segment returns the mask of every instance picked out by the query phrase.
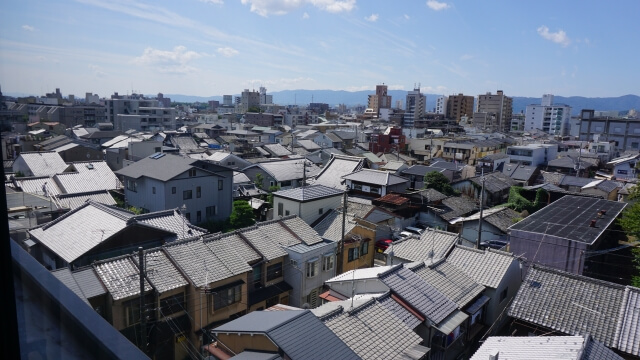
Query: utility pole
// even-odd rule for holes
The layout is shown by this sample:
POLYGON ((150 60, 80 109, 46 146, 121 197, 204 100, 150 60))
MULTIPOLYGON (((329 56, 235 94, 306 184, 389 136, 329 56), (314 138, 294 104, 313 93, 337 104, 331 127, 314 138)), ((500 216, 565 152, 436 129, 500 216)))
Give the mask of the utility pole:
POLYGON ((346 224, 347 204, 347 190, 345 190, 343 197, 342 218, 340 243, 338 245, 338 251, 340 254, 340 260, 339 264, 341 273, 343 271, 342 266, 343 246, 346 228, 346 224))
POLYGON ((141 335, 141 349, 146 355, 147 347, 146 319, 145 308, 144 294, 145 288, 144 279, 145 269, 143 249, 142 247, 138 247, 138 260, 140 272, 140 313, 141 335))
POLYGON ((484 187, 486 179, 484 176, 484 172, 482 169, 481 182, 482 184, 480 198, 480 212, 478 228, 478 233, 476 245, 477 250, 480 246, 482 234, 483 209, 484 193, 484 187))

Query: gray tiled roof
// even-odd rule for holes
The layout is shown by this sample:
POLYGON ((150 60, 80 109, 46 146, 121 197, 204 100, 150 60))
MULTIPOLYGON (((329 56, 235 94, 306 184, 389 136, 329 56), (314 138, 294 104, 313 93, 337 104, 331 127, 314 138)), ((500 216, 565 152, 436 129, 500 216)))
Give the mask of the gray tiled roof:
POLYGON ((408 349, 419 344, 422 340, 416 333, 382 305, 371 299, 363 304, 348 311, 342 307, 321 318, 325 325, 330 329, 362 359, 408 359, 404 353, 408 349))
MULTIPOLYGON (((147 278, 158 292, 161 293, 188 285, 187 281, 180 273, 161 248, 144 252, 144 257, 146 266, 145 270, 147 278)), ((133 259, 136 264, 138 264, 138 259, 135 255, 133 259)))
POLYGON ((77 171, 71 172, 67 172, 55 175, 52 179, 55 181, 62 193, 79 193, 102 190, 112 190, 121 187, 121 183, 107 164, 106 161, 97 161, 95 162, 81 162, 71 163, 77 171))
POLYGON ((475 202, 469 198, 465 196, 451 196, 442 200, 442 204, 446 206, 449 209, 444 209, 443 213, 438 214, 443 220, 449 221, 461 216, 465 216, 477 210, 478 210, 477 206, 475 202))
POLYGON ((260 352, 245 350, 230 358, 230 360, 279 360, 283 358, 277 354, 264 352, 260 352))
POLYGON ((215 252, 201 239, 188 239, 181 241, 172 243, 164 246, 166 252, 190 279, 194 286, 199 287, 250 271, 251 267, 233 250, 223 246, 215 246, 215 252))
POLYGON ((317 176, 315 180, 315 184, 319 184, 339 189, 345 189, 345 185, 342 176, 352 173, 362 168, 365 159, 355 157, 339 155, 332 155, 332 157, 317 176))
POLYGON ((132 216, 128 221, 128 226, 135 223, 142 224, 164 230, 176 234, 171 240, 190 238, 196 236, 201 236, 207 233, 207 230, 191 224, 189 222, 176 208, 167 210, 143 214, 132 216))
POLYGON ((457 267, 467 274, 477 282, 489 288, 497 288, 503 279, 512 263, 515 259, 512 254, 500 251, 490 249, 484 250, 479 250, 467 247, 457 245, 447 258, 447 262, 457 267))
POLYGON ((19 155, 19 158, 22 158, 34 176, 51 176, 63 172, 68 166, 58 153, 52 151, 50 152, 24 152, 19 155))
POLYGON ((290 189, 275 191, 272 195, 302 202, 306 201, 310 201, 323 198, 335 196, 341 196, 345 191, 322 185, 317 184, 315 185, 306 186, 290 189))
POLYGON ((311 245, 323 242, 322 238, 318 235, 316 231, 312 229, 309 225, 300 218, 296 216, 292 217, 283 219, 282 222, 285 225, 294 233, 307 245, 311 245))
POLYGON ((112 206, 117 205, 112 195, 108 191, 104 190, 99 191, 87 192, 83 193, 69 194, 58 194, 56 197, 61 205, 70 209, 74 209, 84 204, 88 200, 112 206))
POLYGON ((106 294, 107 290, 99 279, 93 267, 86 267, 88 268, 77 270, 72 273, 76 282, 82 291, 85 296, 89 299, 106 294))
POLYGON ((625 315, 623 310, 625 287, 621 285, 572 274, 549 268, 533 265, 529 270, 526 278, 513 301, 508 313, 511 317, 570 335, 580 335, 591 334, 594 339, 603 343, 608 347, 616 347, 615 339, 616 331, 625 315))
MULTIPOLYGON (((111 259, 104 261, 98 262, 93 265, 98 276, 109 292, 114 300, 119 300, 140 294, 140 272, 138 268, 134 263, 131 256, 128 255, 111 259)), ((148 281, 145 279, 145 292, 151 290, 152 288, 148 281)))
POLYGON ((444 258, 455 244, 459 234, 438 230, 429 229, 424 231, 420 237, 414 236, 408 237, 395 242, 385 250, 385 254, 389 254, 393 250, 394 256, 411 262, 422 261, 434 262, 444 258))
MULTIPOLYGON (((118 175, 136 179, 144 176, 162 181, 167 181, 181 174, 186 172, 194 167, 194 165, 198 160, 183 156, 167 154, 158 158, 154 159, 146 157, 138 161, 115 172, 118 175)), ((207 172, 206 170, 198 169, 198 171, 207 172)))
MULTIPOLYGON (((324 217, 314 228, 314 229, 322 238, 337 242, 338 241, 342 240, 342 213, 335 210, 331 210, 329 214, 324 217)), ((345 235, 355 228, 356 224, 353 220, 353 215, 347 214, 347 220, 345 224, 345 235)))
POLYGON ((46 190, 47 196, 54 196, 59 194, 62 192, 52 178, 48 176, 43 177, 39 177, 17 178, 16 180, 21 190, 26 193, 36 194, 40 195, 44 195, 43 185, 46 190))
POLYGON ((222 244, 228 248, 234 249, 239 256, 248 264, 261 259, 262 255, 257 252, 244 241, 240 236, 235 233, 230 234, 214 235, 207 236, 205 239, 206 242, 212 241, 208 243, 209 247, 215 250, 218 244, 222 244))
POLYGON ((312 313, 308 310, 290 310, 286 311, 255 311, 212 330, 213 334, 224 333, 265 333, 291 360, 338 359, 358 359, 359 357, 312 313), (306 336, 300 336, 300 334, 313 334, 313 342, 306 336))
POLYGON ((403 306, 401 305, 391 297, 391 293, 389 290, 387 293, 377 298, 380 305, 384 307, 389 311, 394 314, 395 317, 399 319, 409 327, 409 328, 414 329, 421 323, 421 320, 403 306))
POLYGON ((560 185, 563 186, 571 186, 582 187, 590 183, 593 179, 574 176, 566 175, 562 178, 560 185))
MULTIPOLYGON (((520 214, 512 209, 507 207, 494 207, 496 208, 486 209, 483 212, 483 220, 501 230, 506 233, 508 228, 515 222, 513 220, 520 217, 520 214)), ((456 222, 461 221, 475 221, 479 220, 479 212, 470 216, 458 219, 456 222)))
MULTIPOLYGON (((501 172, 492 172, 494 173, 485 174, 484 177, 486 178, 485 185, 485 191, 493 193, 504 191, 517 184, 515 180, 501 172)), ((482 182, 481 177, 474 177, 469 179, 470 181, 479 186, 482 186, 482 182)))
POLYGON ((293 155, 290 151, 280 144, 266 144, 262 146, 262 147, 270 153, 271 153, 271 155, 280 157, 284 156, 293 155))
MULTIPOLYGON (((290 180, 303 179, 303 170, 304 166, 303 163, 307 159, 289 159, 287 160, 272 161, 251 165, 254 166, 258 166, 278 181, 285 181, 290 180)), ((319 169, 316 165, 306 163, 307 178, 314 176, 318 173, 319 169)))
POLYGON ((304 140, 296 140, 296 144, 309 151, 311 151, 321 149, 321 147, 317 144, 311 140, 307 140, 303 139, 304 140))
POLYGON ((457 309, 457 305, 434 287, 428 284, 421 278, 410 270, 400 265, 378 275, 378 278, 396 294, 427 318, 436 323, 439 323, 457 309))
POLYGON ((623 352, 632 354, 637 356, 640 355, 640 289, 628 286, 625 290, 625 295, 623 303, 623 309, 621 309, 621 316, 622 318, 617 329, 614 341, 615 347, 623 352))
POLYGON ((343 176, 344 179, 360 182, 379 185, 388 186, 405 183, 408 183, 408 179, 395 175, 391 172, 367 169, 361 169, 350 174, 343 176))
POLYGON ((291 235, 284 232, 282 227, 278 222, 274 222, 267 225, 264 225, 259 228, 255 227, 249 230, 244 230, 240 233, 269 261, 289 254, 284 249, 284 247, 300 243, 300 240, 291 235))
POLYGON ((559 185, 563 182, 562 181, 565 176, 564 174, 552 172, 541 171, 541 174, 543 178, 544 183, 547 183, 555 185, 559 185))
POLYGON ((499 359, 514 360, 543 360, 552 359, 575 360, 600 359, 605 360, 615 360, 622 359, 617 354, 598 343, 593 341, 589 336, 558 336, 544 337, 527 336, 523 337, 490 337, 486 339, 482 345, 471 358, 471 360, 486 360, 499 351, 499 359), (593 350, 598 351, 601 357, 593 358, 593 350))
POLYGON ((508 228, 513 232, 522 231, 546 235, 589 244, 595 242, 612 223, 627 204, 623 203, 588 197, 566 195, 508 228), (606 214, 600 217, 597 215, 600 210, 606 210, 606 214), (590 222, 596 218, 596 227, 591 227, 590 222))
POLYGON ((412 269, 415 273, 428 283, 437 289, 446 296, 457 304, 459 308, 465 307, 480 294, 485 290, 484 286, 479 284, 457 267, 443 260, 432 265, 416 267, 412 269))
POLYGON ((73 275, 69 269, 70 268, 64 268, 58 269, 51 272, 53 275, 78 296, 81 299, 89 305, 89 302, 79 286, 76 281, 73 275))

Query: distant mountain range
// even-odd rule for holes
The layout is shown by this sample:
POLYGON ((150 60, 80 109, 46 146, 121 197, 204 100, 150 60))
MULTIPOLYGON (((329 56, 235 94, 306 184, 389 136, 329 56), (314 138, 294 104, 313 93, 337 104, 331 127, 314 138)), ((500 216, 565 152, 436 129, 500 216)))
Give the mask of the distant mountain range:
MULTIPOLYGON (((279 104, 307 104, 311 102, 326 103, 331 105, 344 104, 351 106, 360 104, 366 106, 368 95, 373 94, 374 90, 357 91, 353 92, 328 90, 286 90, 268 93, 273 96, 273 102, 279 104)), ((617 97, 594 98, 575 96, 570 97, 554 96, 554 104, 566 104, 572 107, 572 114, 579 114, 581 109, 608 110, 616 110, 625 112, 631 109, 640 110, 640 97, 636 95, 626 95, 617 97)), ((170 97, 172 101, 183 102, 206 102, 210 100, 217 100, 222 102, 222 96, 201 97, 176 94, 166 94, 165 97, 170 97)), ((525 110, 527 105, 540 104, 542 98, 528 97, 521 97, 513 96, 513 110, 515 114, 525 110)), ((399 90, 391 90, 387 93, 392 96, 392 101, 395 106, 395 100, 402 100, 403 106, 406 98, 407 91, 399 90)), ((427 94, 427 109, 431 111, 435 109, 437 94, 427 94)))
MULTIPOLYGON (((269 93, 273 98, 274 103, 286 105, 293 104, 305 105, 311 102, 324 103, 331 105, 343 104, 351 106, 360 104, 366 106, 368 95, 373 94, 375 90, 354 91, 356 92, 329 90, 304 90, 287 90, 269 93)), ((614 110, 625 112, 631 109, 640 110, 640 97, 636 95, 625 95, 617 97, 594 98, 575 96, 569 97, 555 96, 553 101, 557 104, 566 104, 572 107, 572 114, 577 115, 581 109, 608 110, 614 110)), ((164 94, 175 102, 206 102, 210 100, 217 100, 222 102, 222 96, 213 96, 207 97, 176 94, 164 94)), ((513 96, 513 110, 515 114, 525 111, 527 105, 534 104, 540 104, 541 97, 521 97, 513 96)), ((403 106, 406 98, 407 91, 401 90, 391 90, 387 93, 392 96, 392 101, 395 106, 395 100, 402 100, 403 106)), ((434 111, 438 94, 425 94, 427 98, 427 111, 434 111)), ((27 94, 17 93, 5 93, 10 96, 28 96, 27 94)), ((157 95, 153 94, 147 96, 154 97, 157 95)), ((239 96, 239 93, 232 96, 239 96)))

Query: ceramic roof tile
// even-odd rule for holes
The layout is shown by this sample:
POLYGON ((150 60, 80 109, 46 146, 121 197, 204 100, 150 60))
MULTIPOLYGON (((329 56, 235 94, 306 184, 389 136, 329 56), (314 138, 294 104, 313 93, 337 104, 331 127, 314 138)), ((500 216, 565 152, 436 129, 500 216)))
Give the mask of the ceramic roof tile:
POLYGON ((457 245, 447 258, 447 262, 459 268, 480 284, 494 289, 498 287, 515 258, 512 254, 500 251, 490 249, 484 250, 479 250, 467 247, 457 245))
POLYGON ((214 242, 208 244, 213 250, 217 245, 217 243, 222 243, 228 248, 234 249, 241 258, 247 263, 251 263, 258 260, 262 259, 262 256, 246 243, 240 236, 235 233, 227 234, 213 236, 209 236, 204 240, 214 242))
POLYGON ((181 174, 186 172, 194 167, 194 163, 198 161, 198 160, 177 155, 166 154, 156 158, 145 157, 134 163, 115 172, 118 175, 136 179, 142 177, 147 177, 163 181, 167 181, 181 174))
POLYGON ((19 158, 22 158, 34 176, 51 176, 63 172, 68 166, 58 153, 52 151, 50 152, 24 152, 19 155, 19 158))
POLYGON ((262 147, 270 153, 271 153, 271 155, 280 157, 284 156, 293 155, 290 151, 280 144, 266 144, 262 146, 262 147))
POLYGON ((344 193, 344 190, 337 189, 318 184, 306 186, 283 190, 279 190, 273 193, 274 196, 276 196, 294 200, 297 201, 310 201, 318 199, 322 199, 327 197, 340 196, 344 193))
MULTIPOLYGON (((342 239, 342 213, 335 210, 331 210, 329 214, 324 217, 321 222, 320 222, 313 228, 322 238, 337 242, 342 239)), ((356 224, 353 220, 353 215, 347 215, 348 220, 345 224, 345 234, 347 234, 353 230, 356 226, 356 224)))
POLYGON ((54 196, 62 193, 55 181, 50 177, 42 177, 20 178, 16 179, 18 185, 24 193, 29 193, 36 194, 46 196, 54 196))
POLYGON ((621 320, 616 331, 616 336, 614 342, 616 348, 626 353, 632 354, 636 356, 640 356, 640 289, 633 287, 627 287, 625 290, 623 305, 620 312, 621 320))
POLYGON ((301 238, 303 242, 307 245, 311 245, 322 242, 322 237, 319 236, 318 233, 299 217, 296 216, 291 218, 282 220, 283 225, 284 224, 299 237, 301 238))
POLYGON ((422 321, 412 313, 403 306, 396 301, 390 296, 391 292, 390 291, 380 297, 376 298, 380 305, 384 307, 393 314, 397 318, 401 320, 405 325, 414 330, 422 321))
MULTIPOLYGON (((161 293, 175 289, 184 286, 189 285, 187 281, 180 273, 171 261, 166 255, 162 249, 153 249, 144 253, 145 265, 145 271, 147 278, 158 292, 161 293)), ((138 256, 133 256, 134 263, 138 264, 138 256)))
POLYGON ((82 193, 70 194, 60 194, 56 196, 57 200, 62 206, 74 209, 82 205, 89 200, 107 205, 114 206, 116 205, 116 202, 112 195, 106 190, 95 191, 82 193))
POLYGON ((108 166, 105 161, 97 161, 95 162, 81 162, 71 163, 76 171, 72 171, 56 174, 53 179, 60 189, 62 193, 68 193, 68 194, 102 190, 113 190, 123 186, 114 173, 108 166))
POLYGON ((363 304, 350 310, 340 309, 321 319, 327 327, 331 329, 334 333, 362 359, 405 359, 403 352, 412 347, 419 344, 422 340, 415 332, 383 306, 377 303, 375 299, 371 299, 363 304))
POLYGON ((599 345, 587 336, 545 336, 541 337, 488 337, 482 345, 471 358, 471 360, 484 360, 488 359, 498 351, 500 360, 543 360, 550 359, 581 360, 594 359, 590 353, 594 350, 599 351, 602 356, 596 359, 609 360, 623 359, 612 351, 603 347, 605 349, 595 348, 599 345))
POLYGON ((451 196, 442 200, 442 204, 448 208, 442 213, 438 215, 445 220, 449 221, 461 216, 465 216, 470 213, 478 210, 476 202, 465 196, 451 196))
POLYGON ((412 270, 426 282, 437 289, 450 299, 454 301, 460 309, 466 306, 486 289, 485 287, 479 284, 461 270, 443 260, 435 264, 418 268, 412 270))
MULTIPOLYGON (((307 159, 289 159, 285 160, 271 161, 257 164, 252 166, 257 166, 261 168, 272 176, 278 181, 285 181, 290 180, 303 179, 303 170, 305 167, 303 163, 307 159)), ((306 167, 307 178, 314 176, 319 172, 319 168, 312 164, 307 164, 306 167)))
POLYGON ((279 239, 276 233, 281 232, 279 224, 275 223, 270 225, 243 231, 240 233, 269 261, 289 254, 284 249, 285 246, 293 245, 301 242, 291 235, 279 239), (278 230, 273 231, 274 226, 278 230))
POLYGON ((421 278, 410 270, 400 265, 378 275, 378 278, 395 293, 426 317, 435 323, 439 323, 457 309, 457 305, 434 287, 428 284, 421 278))
POLYGON ((88 267, 88 268, 77 270, 72 273, 76 282, 82 291, 85 296, 89 299, 106 294, 107 290, 99 279, 93 267, 88 267))
POLYGON ((409 262, 418 262, 423 261, 434 262, 444 258, 455 244, 458 238, 458 234, 438 230, 426 229, 420 237, 416 236, 408 237, 395 242, 385 250, 385 254, 389 254, 393 250, 394 256, 405 260, 409 262))
POLYGON ((350 174, 342 176, 342 178, 354 181, 385 186, 388 186, 405 183, 408 183, 408 179, 395 175, 393 173, 385 171, 366 169, 360 169, 350 174))
POLYGON ((581 335, 590 334, 596 340, 603 343, 608 347, 616 347, 614 338, 621 319, 621 308, 624 304, 625 286, 572 274, 549 268, 533 265, 529 270, 526 278, 521 286, 508 311, 509 316, 519 320, 525 321, 570 335, 581 335))
POLYGON ((144 224, 176 234, 171 240, 179 240, 203 235, 207 233, 207 230, 191 224, 181 214, 178 210, 172 209, 143 214, 133 216, 128 222, 129 224, 136 223, 144 224))
MULTIPOLYGON (((115 301, 140 294, 140 272, 138 268, 134 263, 131 256, 125 256, 100 262, 94 264, 95 271, 115 301)), ((151 284, 145 279, 145 292, 152 290, 151 284)))

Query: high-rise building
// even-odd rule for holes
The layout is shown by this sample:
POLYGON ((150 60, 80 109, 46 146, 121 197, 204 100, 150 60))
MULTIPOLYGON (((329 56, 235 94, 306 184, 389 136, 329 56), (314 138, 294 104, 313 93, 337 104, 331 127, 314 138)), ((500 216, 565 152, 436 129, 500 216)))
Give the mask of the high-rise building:
POLYGON ((469 117, 473 115, 474 96, 466 96, 461 93, 457 95, 451 95, 447 98, 446 103, 446 109, 445 114, 448 119, 456 120, 456 123, 460 123, 462 117, 467 116, 469 117))
POLYGON ((403 122, 403 127, 414 127, 414 121, 419 118, 424 116, 426 112, 426 95, 421 94, 419 86, 412 91, 409 91, 406 98, 405 111, 403 122))
POLYGON ((259 90, 260 96, 260 100, 259 100, 261 105, 272 104, 273 102, 273 95, 267 95, 267 89, 264 87, 260 87, 259 90))
POLYGON ((569 134, 571 113, 571 107, 564 104, 553 104, 554 95, 550 94, 544 94, 540 105, 528 105, 526 108, 524 130, 527 131, 538 129, 550 134, 558 136, 565 136, 569 134))
POLYGON ((379 115, 380 109, 387 109, 391 108, 392 100, 391 96, 387 95, 388 89, 387 85, 382 84, 376 86, 376 94, 368 96, 368 108, 372 109, 376 115, 379 115))
POLYGON ((176 130, 176 110, 173 108, 163 107, 161 103, 156 99, 149 99, 139 94, 125 95, 120 95, 116 92, 110 99, 105 100, 107 120, 114 125, 114 130, 118 130, 125 131, 131 129, 135 129, 139 131, 156 130, 176 130))
POLYGON ((245 89, 242 93, 240 98, 240 102, 238 105, 238 113, 244 113, 248 112, 250 108, 255 107, 259 107, 260 103, 260 93, 255 91, 250 91, 249 89, 245 89))
POLYGON ((476 113, 485 113, 485 119, 491 119, 491 121, 487 121, 486 128, 490 128, 493 130, 508 132, 511 124, 512 106, 512 98, 505 95, 502 90, 498 90, 496 94, 492 94, 488 92, 484 95, 478 95, 478 100, 476 106, 476 113))
POLYGON ((233 104, 233 96, 231 95, 223 95, 223 105, 226 106, 232 106, 233 104))
POLYGON ((446 112, 447 97, 443 95, 441 96, 439 96, 436 100, 436 107, 434 112, 437 114, 442 114, 443 116, 446 112))

